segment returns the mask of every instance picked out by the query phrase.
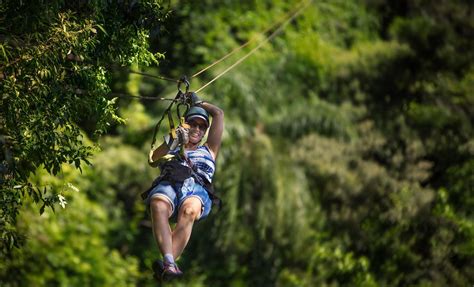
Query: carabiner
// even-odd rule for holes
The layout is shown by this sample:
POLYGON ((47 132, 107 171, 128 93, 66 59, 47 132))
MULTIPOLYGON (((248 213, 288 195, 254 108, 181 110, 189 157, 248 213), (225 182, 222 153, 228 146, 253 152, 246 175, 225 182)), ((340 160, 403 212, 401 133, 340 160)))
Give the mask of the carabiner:
POLYGON ((179 91, 182 92, 181 89, 181 83, 184 83, 186 87, 185 93, 184 94, 188 93, 190 85, 189 81, 188 81, 186 76, 184 75, 179 79, 178 83, 178 87, 177 85, 179 91))

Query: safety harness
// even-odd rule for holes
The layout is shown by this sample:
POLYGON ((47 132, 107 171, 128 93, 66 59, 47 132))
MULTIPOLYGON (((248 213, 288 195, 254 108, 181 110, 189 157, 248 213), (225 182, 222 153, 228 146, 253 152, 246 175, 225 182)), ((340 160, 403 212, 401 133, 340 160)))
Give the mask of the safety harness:
POLYGON ((183 115, 185 115, 189 109, 190 105, 189 101, 186 97, 189 90, 189 83, 185 76, 180 79, 178 83, 178 92, 175 98, 164 112, 161 118, 158 122, 155 127, 148 160, 151 167, 160 167, 161 173, 153 182, 150 188, 149 188, 141 194, 142 199, 145 200, 153 188, 160 184, 163 180, 172 183, 173 185, 184 182, 188 178, 193 177, 198 184, 202 185, 207 192, 213 204, 217 206, 219 211, 222 208, 222 203, 221 199, 215 195, 213 185, 209 182, 198 175, 198 168, 186 157, 183 144, 182 146, 181 144, 179 153, 175 155, 168 154, 156 160, 152 159, 153 153, 157 147, 156 144, 156 137, 162 121, 167 114, 170 132, 169 133, 173 140, 176 140, 177 136, 176 129, 171 110, 175 102, 179 103, 176 108, 178 117, 180 120, 180 126, 187 128, 191 127, 185 123, 185 119, 180 112, 180 107, 185 106, 186 110, 183 115), (184 94, 180 88, 181 83, 184 83, 186 87, 186 91, 184 94), (183 160, 189 165, 187 166, 182 164, 183 160))
POLYGON ((161 173, 153 182, 151 186, 146 191, 141 194, 143 200, 147 199, 150 192, 158 185, 162 182, 165 181, 172 183, 173 185, 181 183, 181 184, 187 179, 191 177, 195 179, 198 184, 202 185, 207 192, 212 202, 212 204, 217 206, 219 211, 222 206, 222 200, 215 194, 214 189, 212 183, 202 179, 193 168, 184 165, 176 159, 171 159, 160 165, 161 173))

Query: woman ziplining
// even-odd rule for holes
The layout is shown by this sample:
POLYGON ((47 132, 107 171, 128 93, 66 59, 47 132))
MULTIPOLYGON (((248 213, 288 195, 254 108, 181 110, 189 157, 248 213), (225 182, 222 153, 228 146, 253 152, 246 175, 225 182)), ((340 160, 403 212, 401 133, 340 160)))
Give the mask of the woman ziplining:
MULTIPOLYGON (((182 253, 190 239, 194 222, 202 220, 208 216, 214 203, 220 206, 220 199, 213 193, 212 182, 215 171, 216 161, 221 144, 224 127, 224 111, 211 103, 201 101, 197 94, 219 78, 242 62, 262 46, 273 38, 309 4, 311 0, 291 12, 285 21, 279 24, 277 28, 254 48, 207 83, 194 92, 189 92, 189 83, 185 77, 178 80, 131 71, 133 73, 178 83, 178 93, 174 99, 154 98, 161 100, 172 100, 155 127, 148 163, 153 167, 159 167, 161 171, 160 175, 154 181, 149 189, 141 195, 151 215, 153 234, 163 259, 155 260, 152 266, 155 278, 160 281, 180 277, 183 273, 178 266, 176 261, 182 253), (170 129, 160 146, 156 146, 156 135, 165 116, 167 115, 170 129), (175 128, 171 110, 177 102, 176 110, 181 123, 175 128), (186 111, 183 118, 180 113, 180 106, 186 106, 186 111), (179 90, 182 83, 186 84, 186 93, 179 90), (207 131, 207 140, 201 144, 207 131), (172 230, 170 220, 176 224, 172 230)), ((193 75, 193 78, 225 59, 251 42, 249 41, 225 56, 193 75)))
POLYGON ((224 112, 216 106, 210 103, 200 101, 196 93, 187 93, 183 95, 192 105, 184 116, 185 122, 175 129, 176 135, 168 134, 160 146, 150 151, 149 158, 149 164, 153 166, 160 165, 161 175, 153 182, 152 186, 143 196, 151 214, 153 233, 163 258, 154 262, 152 268, 158 281, 181 276, 182 273, 175 261, 182 253, 190 238, 194 222, 204 219, 210 212, 214 196, 211 185, 215 170, 215 163, 221 144, 222 135, 224 127, 224 112), (203 145, 201 142, 209 127, 207 140, 203 145), (177 223, 172 231, 169 223, 169 219, 177 223))

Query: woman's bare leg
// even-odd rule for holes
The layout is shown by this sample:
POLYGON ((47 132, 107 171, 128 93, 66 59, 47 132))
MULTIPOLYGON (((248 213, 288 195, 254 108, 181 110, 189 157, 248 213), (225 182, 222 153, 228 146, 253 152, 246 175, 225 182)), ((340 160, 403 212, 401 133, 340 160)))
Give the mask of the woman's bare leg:
POLYGON ((201 213, 202 206, 201 202, 198 198, 194 197, 189 197, 184 201, 180 207, 178 215, 178 220, 175 228, 172 234, 172 253, 175 259, 176 259, 181 255, 189 240, 192 232, 192 228, 194 223, 199 217, 201 213))
POLYGON ((173 249, 172 238, 172 234, 169 222, 169 218, 171 215, 171 211, 172 211, 170 203, 163 197, 155 197, 151 199, 150 206, 152 223, 153 233, 157 244, 162 254, 163 255, 167 254, 171 254, 173 249))

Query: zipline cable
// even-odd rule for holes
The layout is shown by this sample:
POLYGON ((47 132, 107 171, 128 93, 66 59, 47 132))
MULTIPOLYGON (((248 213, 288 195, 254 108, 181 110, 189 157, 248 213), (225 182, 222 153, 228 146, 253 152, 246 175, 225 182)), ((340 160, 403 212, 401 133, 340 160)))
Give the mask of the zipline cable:
MULTIPOLYGON (((216 65, 242 49, 251 43, 252 43, 258 38, 256 37, 251 37, 249 40, 240 46, 234 49, 229 53, 225 55, 211 64, 192 75, 191 78, 194 78, 198 76, 202 73, 216 65)), ((295 8, 294 10, 287 13, 266 29, 259 33, 264 35, 282 23, 284 19, 286 19, 292 14, 300 8, 295 8)), ((302 2, 301 1, 300 6, 302 2)))
POLYGON ((147 100, 153 100, 170 101, 175 101, 175 99, 169 98, 157 97, 139 96, 124 93, 111 92, 109 95, 126 98, 137 98, 147 100))
POLYGON ((129 70, 129 73, 137 74, 148 77, 155 78, 163 80, 172 82, 179 83, 179 80, 162 76, 159 76, 146 73, 132 70, 129 70))
POLYGON ((232 65, 230 66, 211 80, 203 86, 194 92, 198 93, 199 92, 218 79, 226 73, 242 62, 255 52, 262 46, 271 40, 277 35, 294 19, 298 16, 301 11, 309 5, 312 1, 313 0, 309 0, 307 3, 302 6, 289 18, 283 23, 269 36, 263 40, 254 48, 236 62, 232 65))
MULTIPOLYGON (((258 38, 252 36, 248 41, 241 45, 219 59, 192 75, 191 78, 195 78, 207 70, 218 64, 231 56, 245 47, 252 43, 258 38)), ((274 23, 263 31, 258 34, 266 34, 277 26, 282 24, 282 22, 293 14, 300 9, 298 7, 288 12, 281 17, 274 23)), ((142 72, 131 70, 128 71, 131 73, 138 74, 144 76, 174 82, 178 82, 179 80, 161 76, 158 76, 142 72)), ((303 1, 298 5, 302 5, 303 1)))
MULTIPOLYGON (((194 92, 198 93, 199 92, 218 79, 226 73, 241 63, 250 56, 254 53, 262 46, 271 40, 276 36, 293 20, 313 1, 309 0, 305 4, 303 0, 301 6, 286 14, 285 15, 286 20, 282 23, 281 20, 276 22, 272 25, 263 31, 262 33, 265 34, 272 30, 274 27, 279 26, 270 35, 263 40, 254 48, 237 61, 215 77, 199 89, 194 92)), ((216 65, 242 49, 251 43, 255 41, 255 37, 247 41, 247 42, 236 48, 229 53, 219 59, 196 73, 190 78, 196 77, 205 71, 216 65)), ((158 79, 177 83, 179 84, 181 80, 174 79, 162 76, 159 76, 133 70, 129 70, 130 73, 138 74, 144 76, 158 79)), ((169 100, 171 99, 138 96, 126 95, 128 97, 140 98, 144 99, 155 100, 169 100)))

